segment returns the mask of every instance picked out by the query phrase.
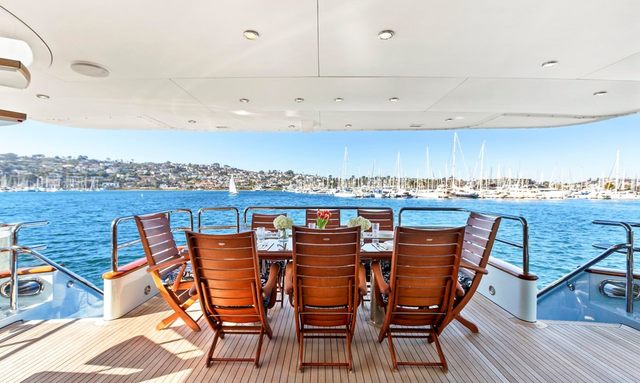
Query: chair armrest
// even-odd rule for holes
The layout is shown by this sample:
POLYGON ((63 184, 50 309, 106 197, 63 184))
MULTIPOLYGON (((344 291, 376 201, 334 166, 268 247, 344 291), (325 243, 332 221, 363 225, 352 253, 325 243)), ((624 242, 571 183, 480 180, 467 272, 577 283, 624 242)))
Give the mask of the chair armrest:
POLYGON ((366 274, 364 265, 360 264, 358 266, 358 289, 361 296, 365 296, 367 293, 366 274))
POLYGON ((289 263, 288 263, 285 269, 284 284, 284 289, 285 293, 291 296, 292 295, 294 291, 293 280, 293 263, 291 262, 289 263))
POLYGON ((163 262, 155 265, 150 266, 147 268, 147 272, 153 272, 155 271, 164 269, 170 266, 184 264, 190 261, 186 258, 181 257, 172 260, 163 262))
POLYGON ((274 262, 270 265, 269 275, 268 279, 266 283, 262 288, 263 297, 266 297, 272 295, 276 288, 280 269, 280 265, 274 262))
POLYGON ((488 270, 486 268, 482 268, 469 263, 463 260, 461 260, 460 263, 460 267, 475 271, 477 273, 483 274, 486 275, 488 274, 488 270))
POLYGON ((381 294, 385 295, 389 295, 389 285, 385 281, 381 269, 380 262, 371 262, 371 268, 374 278, 376 287, 381 294))

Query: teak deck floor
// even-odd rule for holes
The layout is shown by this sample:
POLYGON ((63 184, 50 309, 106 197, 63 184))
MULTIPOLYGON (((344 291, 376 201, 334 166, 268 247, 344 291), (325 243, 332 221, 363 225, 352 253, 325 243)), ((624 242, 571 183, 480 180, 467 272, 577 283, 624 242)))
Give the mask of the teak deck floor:
MULTIPOLYGON (((74 320, 19 323, 0 330, 0 377, 3 382, 164 382, 200 381, 239 382, 434 382, 636 382, 640 380, 640 332, 623 326, 561 322, 551 322, 534 325, 518 321, 478 293, 464 313, 479 325, 481 334, 472 334, 456 323, 446 329, 441 338, 450 371, 445 374, 438 369, 422 367, 402 367, 396 372, 391 372, 387 345, 376 342, 378 329, 367 322, 368 309, 361 306, 354 344, 354 369, 351 373, 342 368, 308 368, 302 373, 297 370, 297 351, 291 306, 275 307, 270 314, 275 337, 270 341, 265 338, 261 368, 254 368, 253 363, 220 363, 206 369, 203 358, 214 335, 202 318, 199 322, 204 330, 195 334, 179 321, 168 330, 155 331, 155 323, 166 314, 166 304, 157 296, 125 317, 116 321, 74 320)), ((305 348, 307 360, 344 356, 343 340, 334 339, 329 341, 311 340, 305 348)), ((256 336, 230 335, 223 340, 216 355, 248 355, 254 351, 256 336)), ((418 355, 434 357, 433 347, 422 340, 396 339, 401 358, 412 359, 418 355)))

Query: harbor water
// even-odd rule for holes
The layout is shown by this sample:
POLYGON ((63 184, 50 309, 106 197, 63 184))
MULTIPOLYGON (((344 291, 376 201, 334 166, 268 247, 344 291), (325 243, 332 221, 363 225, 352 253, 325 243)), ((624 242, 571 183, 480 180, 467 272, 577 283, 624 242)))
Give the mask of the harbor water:
MULTIPOLYGON (((597 219, 640 221, 640 201, 552 200, 381 199, 362 199, 340 198, 329 195, 300 194, 270 191, 242 191, 236 195, 214 191, 144 191, 61 192, 49 193, 0 193, 0 222, 19 222, 39 220, 49 220, 51 225, 43 228, 26 230, 20 236, 21 244, 48 244, 45 254, 102 287, 101 275, 111 268, 111 222, 115 217, 179 208, 190 208, 195 212, 201 207, 235 206, 241 211, 248 206, 286 205, 291 206, 343 206, 392 207, 396 213, 403 207, 458 207, 481 211, 523 216, 529 222, 530 264, 531 271, 539 276, 539 289, 597 255, 598 251, 590 246, 595 242, 623 242, 626 236, 621 229, 600 227, 590 223, 597 219)), ((416 212, 403 214, 403 225, 463 225, 466 215, 459 213, 416 212)), ((523 263, 521 250, 497 243, 493 255, 519 266, 523 263)), ((503 221, 499 237, 521 243, 521 229, 518 223, 503 221)), ((123 251, 120 257, 120 265, 144 255, 140 246, 123 251)), ((133 223, 123 225, 120 231, 120 242, 138 237, 133 223)), ((209 214, 204 217, 207 225, 229 223, 231 216, 209 214)), ((624 265, 624 255, 615 255, 602 266, 615 267, 624 265)), ((303 212, 289 213, 297 224, 304 224, 303 212)), ((343 223, 355 212, 344 212, 343 223)), ((27 259, 20 259, 23 265, 29 264, 27 259)), ((181 224, 188 221, 183 218, 177 218, 181 224)), ((178 240, 182 241, 183 234, 177 233, 178 240)))

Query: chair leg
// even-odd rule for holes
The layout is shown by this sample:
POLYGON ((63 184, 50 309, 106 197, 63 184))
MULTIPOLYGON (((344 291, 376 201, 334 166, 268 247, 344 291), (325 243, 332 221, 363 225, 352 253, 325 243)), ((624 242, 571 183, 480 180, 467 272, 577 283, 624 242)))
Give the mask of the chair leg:
POLYGON ((256 354, 255 359, 255 363, 254 361, 255 367, 260 367, 260 357, 261 349, 263 341, 263 337, 265 333, 264 328, 262 328, 260 332, 259 337, 256 354))
POLYGON ((285 297, 284 285, 285 279, 285 274, 286 264, 285 262, 285 267, 280 269, 279 278, 279 286, 281 298, 280 301, 281 305, 281 309, 284 305, 285 297))
POLYGON ((219 337, 222 338, 222 336, 220 336, 222 332, 221 330, 216 330, 213 341, 208 353, 206 361, 206 367, 210 367, 212 364, 212 357, 219 337))
POLYGON ((197 301, 198 297, 192 297, 183 304, 179 305, 171 300, 167 300, 167 302, 174 312, 169 316, 163 319, 156 327, 157 330, 162 330, 168 327, 175 322, 179 318, 183 320, 188 327, 195 331, 200 331, 200 327, 197 323, 186 311, 191 305, 197 301))
POLYGON ((391 332, 389 331, 387 334, 388 345, 392 362, 392 371, 394 370, 398 370, 398 364, 395 352, 395 349, 393 344, 391 332))
POLYGON ((352 338, 351 331, 348 330, 346 337, 346 346, 348 362, 348 371, 352 371, 353 367, 352 352, 351 348, 352 338))
POLYGON ((298 361, 298 365, 299 371, 303 372, 303 367, 304 347, 304 338, 303 334, 299 334, 298 339, 299 348, 298 361))
POLYGON ((479 333, 479 330, 477 326, 472 322, 465 318, 460 315, 458 315, 454 318, 458 321, 464 326, 469 329, 472 333, 479 333))
POLYGON ((434 332, 432 334, 435 344, 436 348, 440 361, 442 370, 446 373, 448 369, 447 363, 443 352, 442 351, 439 340, 438 335, 434 332))

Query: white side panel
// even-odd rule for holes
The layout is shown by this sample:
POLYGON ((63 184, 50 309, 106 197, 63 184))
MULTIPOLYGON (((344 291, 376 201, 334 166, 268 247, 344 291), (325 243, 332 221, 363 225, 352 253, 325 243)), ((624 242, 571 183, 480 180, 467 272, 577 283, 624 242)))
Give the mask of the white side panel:
POLYGON ((483 277, 477 291, 519 319, 530 322, 535 322, 537 318, 537 290, 536 281, 523 280, 490 265, 488 264, 487 269, 489 273, 483 277))
POLYGON ((158 293, 151 277, 144 267, 120 278, 108 280, 104 280, 104 320, 112 320, 123 316, 149 299, 158 293))

